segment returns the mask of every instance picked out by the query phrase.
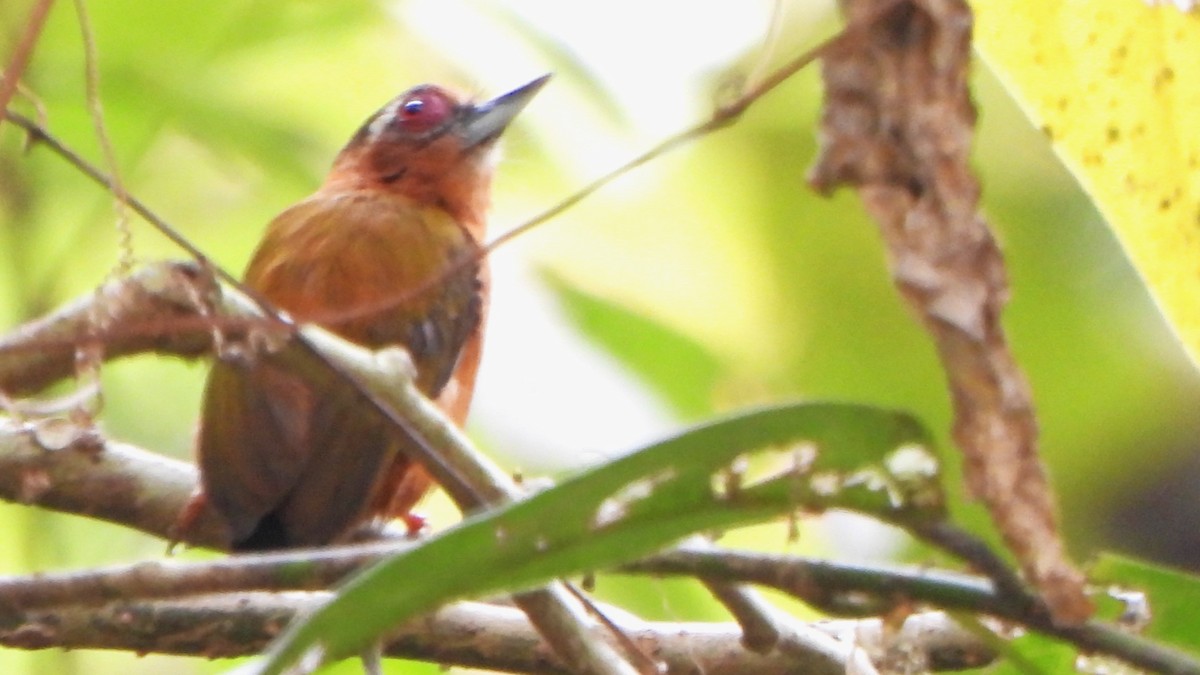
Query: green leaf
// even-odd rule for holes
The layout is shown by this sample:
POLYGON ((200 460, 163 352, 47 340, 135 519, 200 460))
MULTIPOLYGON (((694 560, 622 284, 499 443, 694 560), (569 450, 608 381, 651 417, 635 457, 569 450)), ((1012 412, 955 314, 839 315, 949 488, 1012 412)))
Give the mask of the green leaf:
POLYGON ((1196 612, 1200 604, 1200 580, 1197 576, 1110 553, 1101 555, 1090 571, 1090 576, 1095 584, 1107 584, 1125 591, 1138 591, 1145 593, 1151 620, 1142 633, 1147 637, 1155 638, 1200 653, 1200 613, 1196 612))
POLYGON ((1004 658, 997 662, 986 670, 989 675, 1032 675, 1066 673, 1074 672, 1078 651, 1074 646, 1056 639, 1033 633, 1011 639, 997 638, 996 646, 1004 658))
POLYGON ((986 645, 1000 657, 985 670, 990 675, 1040 675, 1072 671, 1076 653, 1074 647, 1058 640, 1034 633, 1012 638, 997 634, 993 628, 983 623, 977 615, 967 612, 955 611, 950 613, 956 623, 975 634, 986 645))
POLYGON ((631 369, 670 403, 682 416, 694 418, 712 411, 712 396, 722 369, 717 357, 691 338, 654 320, 604 298, 586 292, 553 272, 543 271, 542 278, 558 298, 568 317, 578 329, 631 369))
POLYGON ((318 642, 325 659, 352 655, 388 628, 450 600, 504 590, 527 588, 547 580, 617 564, 647 554, 690 534, 756 522, 802 509, 851 508, 891 521, 944 516, 935 459, 927 452, 929 434, 907 414, 852 404, 812 403, 757 409, 697 427, 572 478, 543 493, 468 520, 413 549, 370 568, 347 583, 334 600, 285 632, 270 651, 261 673, 278 673, 318 642), (783 461, 782 469, 753 482, 730 480, 730 467, 744 457, 757 460, 763 454, 783 461))

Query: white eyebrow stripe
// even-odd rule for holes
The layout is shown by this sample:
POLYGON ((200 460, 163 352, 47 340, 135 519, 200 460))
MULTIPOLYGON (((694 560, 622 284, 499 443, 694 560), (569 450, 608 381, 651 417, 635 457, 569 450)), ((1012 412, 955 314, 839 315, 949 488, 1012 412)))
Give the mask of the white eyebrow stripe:
POLYGON ((394 118, 401 103, 401 100, 397 99, 387 105, 368 126, 368 140, 375 140, 383 133, 390 121, 394 118))

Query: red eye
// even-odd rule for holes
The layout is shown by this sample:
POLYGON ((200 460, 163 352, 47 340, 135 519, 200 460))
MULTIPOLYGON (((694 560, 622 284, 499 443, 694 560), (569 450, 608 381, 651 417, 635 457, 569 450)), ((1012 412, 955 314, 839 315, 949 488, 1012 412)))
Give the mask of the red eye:
POLYGON ((408 93, 401 99, 394 117, 403 130, 410 132, 422 132, 438 126, 446 121, 453 112, 454 103, 445 93, 435 87, 421 87, 408 93))

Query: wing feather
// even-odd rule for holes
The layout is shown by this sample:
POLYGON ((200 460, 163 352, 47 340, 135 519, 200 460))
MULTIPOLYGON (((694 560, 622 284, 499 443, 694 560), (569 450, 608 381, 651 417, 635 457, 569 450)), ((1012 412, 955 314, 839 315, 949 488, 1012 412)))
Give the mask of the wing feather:
MULTIPOLYGON (((465 230, 439 209, 417 209, 396 196, 359 193, 335 198, 316 197, 294 206, 274 220, 247 271, 247 283, 298 320, 318 322, 349 340, 374 348, 397 343, 409 348, 418 370, 418 386, 430 396, 437 396, 452 375, 465 344, 475 335, 482 313, 480 266, 473 262, 442 278, 475 244, 465 230)), ((357 395, 335 386, 332 379, 314 386, 273 363, 270 355, 261 355, 251 363, 218 363, 213 369, 205 394, 205 416, 198 446, 204 490, 213 506, 229 520, 237 542, 280 541, 287 545, 322 544, 341 536, 389 498, 377 494, 389 477, 411 467, 402 452, 411 442, 357 395), (266 525, 283 530, 279 537, 263 537, 256 532, 266 525)))

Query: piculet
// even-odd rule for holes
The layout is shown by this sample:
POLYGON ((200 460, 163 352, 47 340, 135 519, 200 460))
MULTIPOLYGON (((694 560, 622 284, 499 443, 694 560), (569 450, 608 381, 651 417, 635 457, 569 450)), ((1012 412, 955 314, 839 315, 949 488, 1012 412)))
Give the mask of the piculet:
MULTIPOLYGON (((313 195, 285 210, 271 222, 245 273, 245 284, 298 322, 313 322, 363 347, 405 346, 417 367, 417 386, 461 426, 469 408, 481 354, 481 339, 488 298, 486 259, 470 260, 484 239, 496 140, 549 78, 545 76, 485 103, 471 103, 442 88, 424 84, 401 94, 368 119, 339 153, 323 185, 313 195)), ((202 486, 193 505, 206 503, 227 522, 234 550, 263 550, 337 542, 371 520, 404 517, 433 484, 430 477, 406 450, 414 441, 346 387, 323 388, 292 373, 260 353, 218 360, 207 380, 196 450, 202 486)))

